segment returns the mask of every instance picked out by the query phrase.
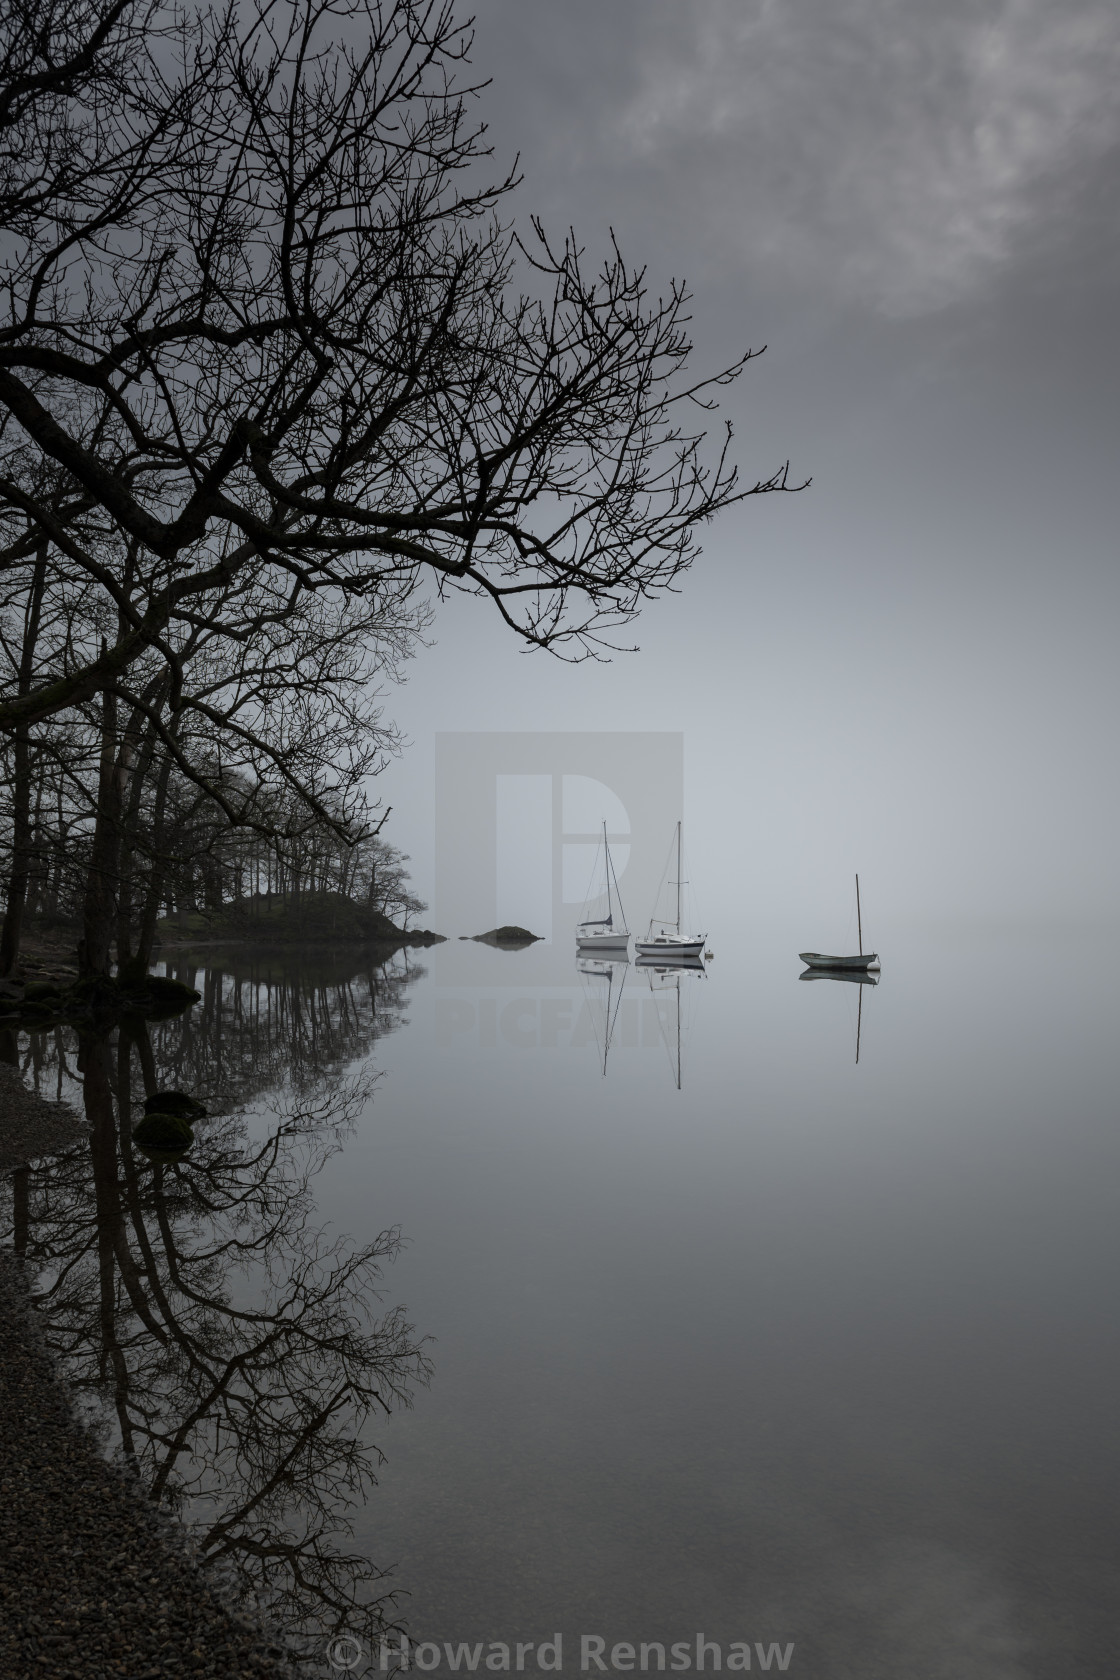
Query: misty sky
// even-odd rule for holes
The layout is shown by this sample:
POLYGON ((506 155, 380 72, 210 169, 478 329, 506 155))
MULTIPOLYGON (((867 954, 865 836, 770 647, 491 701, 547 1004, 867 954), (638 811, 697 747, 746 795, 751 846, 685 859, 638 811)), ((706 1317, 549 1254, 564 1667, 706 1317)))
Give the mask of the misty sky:
POLYGON ((483 101, 499 161, 519 152, 525 177, 517 207, 598 251, 613 226, 629 259, 648 263, 652 287, 682 274, 692 283, 698 364, 713 369, 749 346, 769 346, 729 395, 744 471, 753 482, 786 460, 814 485, 801 496, 748 501, 713 527, 681 594, 647 611, 635 629, 640 654, 574 669, 520 649, 481 603, 440 609, 433 642, 387 705, 414 743, 378 790, 395 806, 388 834, 413 855, 421 895, 431 892, 432 733, 448 729, 683 729, 691 851, 698 868, 739 911, 809 921, 861 872, 884 927, 913 918, 1116 916, 1120 911, 1117 853, 1117 329, 1113 319, 1120 278, 1120 21, 1114 5, 1070 0, 561 0, 483 0, 478 8, 474 68, 494 80, 483 101))

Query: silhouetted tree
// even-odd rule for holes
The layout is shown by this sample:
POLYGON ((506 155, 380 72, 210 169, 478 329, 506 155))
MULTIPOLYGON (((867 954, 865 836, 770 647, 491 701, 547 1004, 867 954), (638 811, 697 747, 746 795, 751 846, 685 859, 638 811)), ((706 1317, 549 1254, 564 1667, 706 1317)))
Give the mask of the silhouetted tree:
MULTIPOLYGON (((557 245, 535 221, 517 232, 500 219, 516 174, 489 177, 485 131, 470 116, 479 87, 459 81, 471 40, 444 0, 247 0, 175 11, 150 0, 21 0, 0 17, 0 556, 13 628, 0 688, 11 834, 0 968, 13 967, 36 851, 33 810, 57 811, 51 868, 60 884, 81 871, 82 967, 90 975, 148 965, 161 899, 189 856, 200 879, 219 850, 219 828, 256 833, 298 885, 308 856, 351 847, 374 827, 362 790, 392 739, 369 697, 371 678, 395 671, 427 623, 427 596, 457 590, 486 598, 524 641, 580 658, 607 648, 648 597, 673 586, 695 556, 700 525, 742 497, 787 488, 786 469, 740 488, 726 430, 710 445, 699 421, 752 352, 709 379, 689 372, 688 296, 678 283, 656 299, 614 245, 595 270, 572 235, 557 245), (204 851, 187 852, 174 819, 182 811, 209 836, 204 851)), ((217 860, 206 891, 225 894, 217 860)))
MULTIPOLYGON (((484 132, 468 116, 475 87, 455 85, 470 39, 441 0, 245 0, 220 13, 84 0, 26 0, 6 13, 0 116, 4 315, 0 336, 0 491, 10 550, 45 535, 58 562, 92 580, 119 619, 107 644, 0 702, 0 727, 35 721, 103 692, 154 651, 178 675, 173 633, 252 568, 265 571, 275 596, 332 590, 351 600, 433 584, 485 596, 529 643, 594 651, 691 562, 698 526, 742 496, 786 487, 785 470, 742 490, 722 442, 707 460, 703 435, 686 422, 750 357, 705 380, 688 374, 687 295, 676 283, 658 300, 616 248, 594 273, 573 238, 555 245, 537 223, 515 236, 496 217, 515 177, 486 182, 484 132), (68 495, 44 499, 34 476, 44 461, 63 473, 68 495)), ((272 607, 230 624, 230 635, 251 634, 272 607)))

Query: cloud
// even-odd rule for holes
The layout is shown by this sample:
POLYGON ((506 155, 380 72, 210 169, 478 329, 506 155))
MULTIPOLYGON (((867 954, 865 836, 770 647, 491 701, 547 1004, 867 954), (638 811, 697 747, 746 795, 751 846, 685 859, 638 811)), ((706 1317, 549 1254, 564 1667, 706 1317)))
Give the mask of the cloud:
POLYGON ((1115 8, 1092 0, 988 0, 988 4, 930 4, 928 0, 698 0, 670 11, 654 0, 637 44, 638 84, 612 118, 614 144, 634 159, 676 170, 685 156, 705 195, 706 214, 723 214, 726 234, 741 250, 795 279, 808 275, 891 315, 921 315, 965 298, 1011 257, 1060 183, 1099 166, 1120 139, 1120 37, 1115 8))

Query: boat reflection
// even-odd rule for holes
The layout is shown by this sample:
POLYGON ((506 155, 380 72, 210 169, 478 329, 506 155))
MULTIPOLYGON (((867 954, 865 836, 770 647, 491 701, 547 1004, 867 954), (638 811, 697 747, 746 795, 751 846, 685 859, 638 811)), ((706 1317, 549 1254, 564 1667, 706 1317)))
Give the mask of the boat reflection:
POLYGON ((681 974, 695 974, 706 975, 707 971, 704 960, 701 955, 678 955, 670 959, 652 955, 639 955, 635 961, 635 968, 654 972, 662 975, 681 974))
MULTIPOLYGON (((855 984, 861 988, 879 985, 879 974, 862 969, 842 968, 825 969, 815 968, 808 968, 799 975, 800 981, 835 981, 855 984)), ((858 1001, 855 1061, 858 1066, 860 1056, 862 1025, 862 988, 858 1001)))
POLYGON ((615 1029, 630 964, 626 954, 609 955, 602 953, 593 956, 585 953, 577 956, 576 967, 583 985, 599 1051, 602 1076, 606 1076, 609 1052, 615 1029))
POLYGON ((656 1012, 660 1035, 668 1053, 675 1084, 679 1091, 682 1087, 682 1043, 687 1034, 682 1028, 681 984, 697 977, 706 977, 707 971, 703 960, 699 955, 681 954, 669 960, 652 956, 638 956, 635 966, 645 971, 651 993, 659 998, 664 994, 670 994, 673 1001, 673 1016, 668 1028, 660 1006, 656 1012))

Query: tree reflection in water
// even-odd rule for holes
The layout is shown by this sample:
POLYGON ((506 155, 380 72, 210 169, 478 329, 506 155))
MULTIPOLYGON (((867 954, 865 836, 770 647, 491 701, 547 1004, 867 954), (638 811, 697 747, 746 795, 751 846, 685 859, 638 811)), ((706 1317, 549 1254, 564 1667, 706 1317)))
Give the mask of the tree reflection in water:
POLYGON ((403 1404, 430 1373, 421 1342, 399 1308, 379 1311, 381 1270, 401 1241, 390 1229, 362 1248, 315 1223, 314 1177, 349 1134, 378 1076, 357 1059, 399 1021, 411 972, 406 966, 314 977, 259 967, 254 972, 183 973, 204 988, 204 1002, 186 1017, 147 1029, 141 1022, 75 1041, 40 1034, 27 1055, 41 1083, 64 1089, 75 1072, 90 1132, 87 1144, 33 1168, 19 1198, 14 1240, 38 1274, 42 1323, 77 1396, 89 1402, 154 1499, 176 1508, 190 1523, 202 1555, 231 1569, 242 1597, 264 1607, 287 1636, 317 1643, 323 1630, 349 1629, 370 1641, 393 1620, 393 1596, 379 1567, 346 1547, 350 1513, 372 1487, 382 1455, 369 1434, 373 1419, 403 1404), (153 1166, 131 1142, 144 1097, 172 1085, 192 1091, 223 1113, 195 1124, 195 1146, 180 1163, 153 1166), (284 1081, 283 1101, 246 1117, 245 1104, 284 1081))
POLYGON ((304 1078, 334 1073, 369 1053, 376 1040, 402 1024, 408 984, 426 972, 401 951, 393 962, 378 966, 369 959, 357 966, 335 955, 324 955, 314 967, 267 953, 248 954, 224 967, 202 967, 186 960, 168 963, 167 972, 203 993, 202 1002, 181 1018, 154 1028, 151 1036, 162 1075, 171 1085, 201 1092, 214 1091, 233 1101, 304 1078))

